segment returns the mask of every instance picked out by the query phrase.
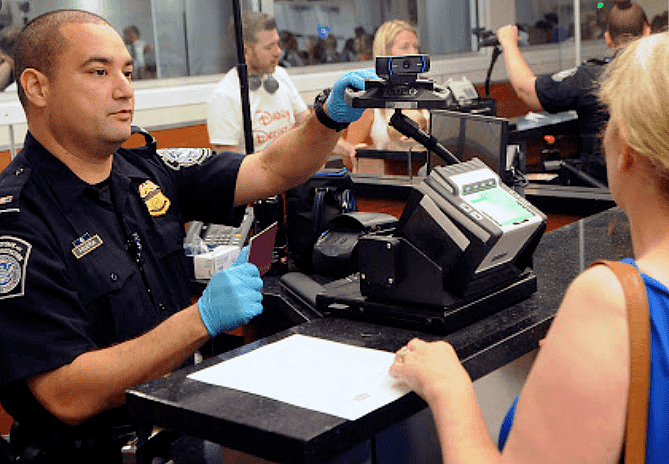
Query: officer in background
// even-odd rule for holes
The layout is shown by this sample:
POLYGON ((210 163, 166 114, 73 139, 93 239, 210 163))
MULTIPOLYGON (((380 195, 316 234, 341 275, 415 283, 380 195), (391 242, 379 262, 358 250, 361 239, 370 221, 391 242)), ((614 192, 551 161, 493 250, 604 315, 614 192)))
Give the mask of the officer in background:
MULTIPOLYGON (((608 118, 608 114, 599 101, 596 90, 598 79, 603 69, 612 58, 588 60, 578 67, 562 71, 555 74, 536 77, 522 57, 518 45, 518 28, 514 25, 507 25, 498 30, 497 35, 504 52, 507 74, 513 87, 520 99, 536 112, 546 111, 552 113, 573 110, 577 111, 581 140, 581 169, 587 174, 606 184, 606 168, 599 140, 599 136, 608 118)), ((644 11, 639 5, 628 0, 615 0, 615 4, 610 10, 605 38, 607 44, 616 54, 633 40, 650 34, 651 29, 644 11)))
POLYGON ((24 148, 0 176, 0 403, 19 424, 17 438, 11 443, 18 455, 31 443, 46 453, 49 462, 92 463, 121 463, 121 448, 132 428, 124 405, 126 389, 167 374, 184 363, 209 338, 243 325, 262 311, 261 281, 257 268, 242 257, 235 265, 213 276, 197 303, 191 304, 188 284, 193 272, 182 249, 185 222, 195 219, 230 224, 240 220, 246 204, 279 193, 306 180, 321 166, 337 141, 337 133, 362 113, 344 103, 345 87, 364 88, 364 78, 376 78, 372 71, 351 71, 337 81, 331 93, 323 92, 315 102, 316 114, 265 150, 246 156, 233 153, 215 157, 207 148, 180 154, 151 145, 129 151, 120 147, 130 136, 134 109, 133 62, 120 35, 102 18, 86 11, 62 10, 43 14, 26 25, 17 42, 15 72, 28 125, 24 148))

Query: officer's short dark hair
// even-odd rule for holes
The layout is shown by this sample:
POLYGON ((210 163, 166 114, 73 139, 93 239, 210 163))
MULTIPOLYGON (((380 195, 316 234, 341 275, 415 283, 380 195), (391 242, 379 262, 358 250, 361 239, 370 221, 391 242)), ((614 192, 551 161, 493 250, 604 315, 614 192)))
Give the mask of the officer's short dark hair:
POLYGON ((24 91, 20 82, 20 77, 25 69, 32 68, 41 72, 51 79, 53 74, 55 60, 58 56, 67 47, 67 40, 61 33, 62 26, 71 23, 109 24, 105 19, 95 14, 80 10, 56 10, 38 16, 26 24, 18 37, 14 51, 15 64, 14 69, 14 74, 18 83, 18 96, 25 110, 27 101, 24 91))
MULTIPOLYGON (((271 15, 262 12, 244 11, 242 14, 242 27, 244 44, 251 46, 258 42, 258 33, 265 30, 270 31, 277 29, 276 19, 271 15)), ((235 37, 234 30, 234 23, 231 23, 230 31, 233 38, 235 37)))

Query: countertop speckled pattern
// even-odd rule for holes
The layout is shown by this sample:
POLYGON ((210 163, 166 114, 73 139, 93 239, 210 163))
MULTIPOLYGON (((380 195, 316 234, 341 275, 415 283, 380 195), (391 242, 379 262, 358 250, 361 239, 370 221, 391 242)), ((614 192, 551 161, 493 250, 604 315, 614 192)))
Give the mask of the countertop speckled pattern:
POLYGON ((534 255, 534 271, 537 276, 538 291, 529 298, 448 335, 439 335, 341 318, 318 318, 207 360, 202 364, 177 371, 169 376, 138 386, 128 392, 128 406, 133 414, 156 425, 175 429, 277 462, 304 463, 325 462, 425 408, 425 403, 414 394, 410 394, 355 421, 350 421, 235 390, 207 385, 187 378, 190 373, 293 334, 299 333, 370 348, 395 351, 415 335, 430 340, 444 338, 454 346, 471 377, 476 379, 536 348, 540 339, 545 335, 568 285, 581 270, 595 259, 618 259, 632 255, 627 218, 617 207, 545 234, 534 255))

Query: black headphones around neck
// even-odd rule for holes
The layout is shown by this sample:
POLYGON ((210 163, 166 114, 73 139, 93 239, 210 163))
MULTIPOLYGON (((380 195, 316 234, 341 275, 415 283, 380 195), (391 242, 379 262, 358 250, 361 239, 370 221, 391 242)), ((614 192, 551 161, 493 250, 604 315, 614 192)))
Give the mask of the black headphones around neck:
POLYGON ((267 92, 271 94, 275 93, 279 87, 279 82, 275 79, 273 75, 269 74, 262 78, 260 75, 249 75, 248 79, 250 91, 258 90, 262 84, 267 92))

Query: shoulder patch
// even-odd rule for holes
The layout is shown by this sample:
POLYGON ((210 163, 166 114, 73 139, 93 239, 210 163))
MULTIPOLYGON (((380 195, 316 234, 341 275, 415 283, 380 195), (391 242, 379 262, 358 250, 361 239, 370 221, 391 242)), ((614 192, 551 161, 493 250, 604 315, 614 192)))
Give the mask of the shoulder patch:
POLYGON ((567 78, 572 76, 575 75, 578 69, 579 68, 575 67, 573 68, 561 71, 552 75, 551 79, 556 82, 560 82, 567 78))
POLYGON ((31 244, 21 239, 10 236, 0 236, 0 300, 23 295, 25 290, 25 278, 27 265, 32 246, 31 244))
POLYGON ((174 170, 178 170, 183 167, 188 167, 199 164, 208 158, 213 154, 212 150, 208 148, 169 148, 156 150, 158 155, 168 167, 174 170))

